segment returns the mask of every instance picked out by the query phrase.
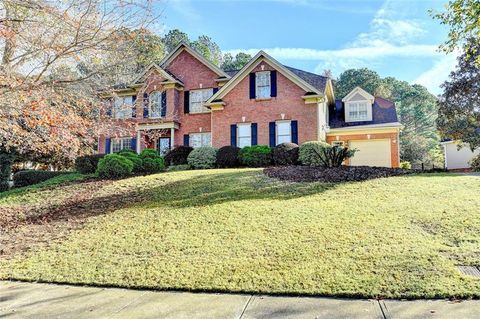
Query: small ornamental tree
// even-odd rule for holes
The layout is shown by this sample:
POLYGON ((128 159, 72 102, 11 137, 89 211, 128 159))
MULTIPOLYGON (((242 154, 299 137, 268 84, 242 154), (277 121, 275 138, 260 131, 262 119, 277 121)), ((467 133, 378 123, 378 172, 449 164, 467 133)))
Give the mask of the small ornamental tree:
POLYGON ((191 151, 192 152, 193 148, 188 146, 178 146, 168 152, 165 156, 165 162, 166 166, 177 165, 181 165, 188 164, 187 158, 191 151))
POLYGON ((354 156, 356 150, 351 150, 345 147, 339 146, 333 146, 327 143, 323 142, 315 141, 310 141, 312 142, 307 142, 301 145, 299 153, 299 157, 302 164, 309 166, 336 167, 340 167, 345 160, 354 156))

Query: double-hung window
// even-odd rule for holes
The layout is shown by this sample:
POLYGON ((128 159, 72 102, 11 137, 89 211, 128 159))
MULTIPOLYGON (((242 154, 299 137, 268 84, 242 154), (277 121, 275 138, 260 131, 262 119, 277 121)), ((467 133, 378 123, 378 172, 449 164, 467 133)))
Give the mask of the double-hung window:
POLYGON ((149 101, 149 117, 152 118, 157 118, 161 117, 162 113, 162 92, 155 91, 150 94, 149 101))
POLYGON ((119 97, 115 97, 114 102, 113 108, 114 110, 114 118, 119 119, 124 119, 131 118, 132 116, 132 110, 133 106, 132 101, 132 96, 123 96, 119 97))
POLYGON ((283 143, 290 143, 292 142, 292 138, 291 121, 278 121, 280 122, 276 122, 276 143, 277 145, 283 143))
POLYGON ((111 140, 111 153, 115 153, 120 151, 124 149, 131 149, 132 138, 115 138, 111 140))
POLYGON ((240 124, 237 124, 237 145, 240 149, 247 146, 251 146, 252 141, 251 132, 251 124, 249 123, 246 124, 244 123, 240 124))
POLYGON ((256 89, 255 87, 256 94, 256 98, 259 99, 266 98, 270 98, 271 96, 271 82, 270 71, 263 71, 261 72, 256 72, 255 74, 256 80, 255 78, 256 89))
POLYGON ((367 121, 368 119, 368 108, 369 106, 367 102, 348 102, 347 105, 348 117, 348 121, 367 121))
POLYGON ((207 89, 191 90, 189 94, 190 94, 189 101, 190 101, 189 110, 190 113, 202 113, 209 112, 210 110, 204 106, 204 102, 208 100, 213 94, 213 88, 209 88, 207 89))
POLYGON ((193 133, 189 134, 189 143, 191 147, 196 148, 204 146, 211 146, 211 133, 209 132, 206 132, 202 133, 193 133))

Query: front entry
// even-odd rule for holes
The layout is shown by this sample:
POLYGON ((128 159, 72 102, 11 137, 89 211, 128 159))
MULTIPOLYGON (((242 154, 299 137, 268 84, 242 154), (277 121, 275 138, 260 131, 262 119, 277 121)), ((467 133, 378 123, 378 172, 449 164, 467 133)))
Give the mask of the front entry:
POLYGON ((169 151, 171 146, 170 141, 170 137, 160 137, 158 140, 157 150, 161 156, 165 156, 168 151, 169 151))

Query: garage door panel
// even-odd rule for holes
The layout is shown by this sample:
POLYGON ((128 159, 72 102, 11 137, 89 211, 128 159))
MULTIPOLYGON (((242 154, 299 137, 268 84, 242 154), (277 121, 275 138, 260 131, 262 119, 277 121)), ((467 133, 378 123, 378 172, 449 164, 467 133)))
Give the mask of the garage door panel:
POLYGON ((391 167, 391 147, 389 138, 384 140, 369 140, 349 141, 350 148, 359 150, 355 154, 353 158, 350 159, 350 165, 355 166, 370 166, 387 167, 391 167))

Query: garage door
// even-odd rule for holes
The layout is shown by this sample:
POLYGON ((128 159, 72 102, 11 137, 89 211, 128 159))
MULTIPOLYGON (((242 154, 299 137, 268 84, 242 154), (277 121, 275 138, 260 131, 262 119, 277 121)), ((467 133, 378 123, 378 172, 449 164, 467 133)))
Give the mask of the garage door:
POLYGON ((350 141, 350 148, 359 150, 355 154, 350 160, 351 165, 356 166, 372 166, 387 167, 391 167, 391 147, 389 138, 384 140, 374 140, 350 141))

